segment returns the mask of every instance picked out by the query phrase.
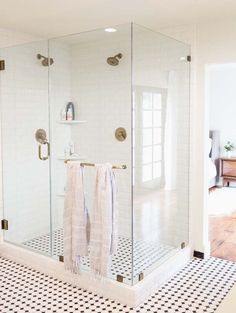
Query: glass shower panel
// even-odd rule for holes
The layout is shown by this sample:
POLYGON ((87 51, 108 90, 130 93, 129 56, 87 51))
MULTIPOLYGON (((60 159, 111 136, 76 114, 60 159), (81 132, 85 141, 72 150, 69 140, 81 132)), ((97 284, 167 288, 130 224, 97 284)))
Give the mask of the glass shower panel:
POLYGON ((188 244, 188 200, 189 182, 188 178, 189 168, 189 64, 187 57, 190 53, 189 46, 163 35, 139 26, 133 25, 133 115, 134 119, 133 126, 133 164, 133 197, 134 265, 134 283, 158 266, 162 262, 167 259, 188 244))
POLYGON ((49 151, 49 146, 47 140, 49 140, 48 95, 48 67, 44 65, 37 55, 40 54, 47 56, 48 50, 48 45, 46 41, 42 41, 13 47, 5 48, 0 50, 0 57, 5 60, 5 70, 1 72, 1 79, 0 92, 1 96, 2 140, 3 184, 4 214, 4 219, 8 220, 8 230, 5 231, 4 236, 5 240, 15 244, 21 245, 45 254, 50 254, 50 190, 49 161, 48 157, 49 151), (43 130, 38 132, 42 144, 36 141, 35 134, 37 129, 44 129, 47 135, 45 139, 43 130))
MULTIPOLYGON (((77 160, 92 163, 110 163, 115 165, 123 164, 127 165, 127 169, 119 169, 115 170, 118 192, 119 213, 118 218, 119 243, 117 253, 112 257, 111 268, 109 277, 116 280, 121 280, 125 283, 132 284, 132 233, 131 172, 132 168, 131 161, 131 25, 115 27, 116 31, 112 33, 107 32, 103 29, 55 39, 49 41, 50 56, 54 59, 54 64, 50 68, 50 94, 52 159, 52 215, 53 237, 53 256, 58 259, 63 253, 63 210, 64 204, 66 159, 77 160), (73 102, 75 109, 75 117, 73 121, 65 120, 66 107, 69 102, 73 102), (116 140, 115 132, 118 127, 126 128, 127 138, 123 141, 116 140)), ((85 197, 90 215, 93 209, 95 174, 95 167, 84 167, 85 197)), ((89 271, 89 256, 82 259, 82 268, 89 271)))

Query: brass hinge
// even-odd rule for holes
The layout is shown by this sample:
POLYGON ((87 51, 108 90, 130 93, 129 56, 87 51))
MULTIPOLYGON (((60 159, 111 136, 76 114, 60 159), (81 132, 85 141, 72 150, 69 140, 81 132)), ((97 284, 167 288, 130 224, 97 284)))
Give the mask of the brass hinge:
POLYGON ((1 71, 5 70, 5 60, 0 60, 0 71, 1 71))
POLYGON ((142 272, 140 272, 138 276, 139 280, 140 281, 144 279, 144 273, 142 272))
POLYGON ((6 230, 8 230, 8 220, 4 219, 2 220, 1 221, 1 229, 6 230))
POLYGON ((123 283, 123 279, 124 279, 122 275, 117 275, 116 281, 117 280, 119 282, 123 283))
POLYGON ((187 61, 190 62, 191 62, 191 55, 188 55, 187 57, 187 61))
POLYGON ((59 260, 60 262, 64 262, 64 256, 60 255, 59 256, 59 260))

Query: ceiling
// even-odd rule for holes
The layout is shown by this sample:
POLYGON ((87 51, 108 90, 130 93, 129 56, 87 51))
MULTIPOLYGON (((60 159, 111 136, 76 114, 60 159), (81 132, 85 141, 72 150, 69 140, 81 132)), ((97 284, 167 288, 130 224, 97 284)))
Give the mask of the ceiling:
POLYGON ((127 23, 132 21, 156 30, 162 28, 187 24, 198 23, 214 20, 236 18, 236 0, 0 0, 0 28, 6 28, 20 31, 43 37, 51 37, 58 36, 120 24, 127 23))

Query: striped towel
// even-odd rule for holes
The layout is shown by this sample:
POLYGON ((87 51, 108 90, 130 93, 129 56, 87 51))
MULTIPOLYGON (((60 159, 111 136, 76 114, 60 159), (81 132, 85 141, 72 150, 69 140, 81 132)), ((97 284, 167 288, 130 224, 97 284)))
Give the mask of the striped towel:
POLYGON ((80 164, 80 162, 73 161, 67 163, 67 178, 65 198, 64 213, 63 221, 64 227, 64 263, 65 269, 69 270, 74 273, 78 273, 80 268, 80 257, 88 255, 88 244, 89 238, 88 234, 89 222, 88 213, 85 204, 84 190, 83 177, 83 168, 80 164))
POLYGON ((95 196, 93 210, 91 214, 91 228, 90 251, 90 266, 92 271, 97 275, 102 276, 106 276, 108 272, 110 264, 110 256, 116 252, 118 243, 117 218, 117 189, 114 175, 111 164, 103 164, 101 165, 96 165, 95 196))

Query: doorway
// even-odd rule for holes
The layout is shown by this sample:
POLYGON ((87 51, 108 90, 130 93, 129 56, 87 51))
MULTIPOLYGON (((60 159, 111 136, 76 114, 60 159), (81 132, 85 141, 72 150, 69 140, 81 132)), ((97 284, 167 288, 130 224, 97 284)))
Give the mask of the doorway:
POLYGON ((208 203, 209 238, 211 245, 211 255, 217 257, 232 261, 236 261, 236 125, 235 121, 236 111, 236 91, 235 87, 236 75, 236 63, 228 63, 226 64, 212 64, 207 66, 206 71, 206 92, 209 115, 208 161, 207 175, 209 192, 208 203))

